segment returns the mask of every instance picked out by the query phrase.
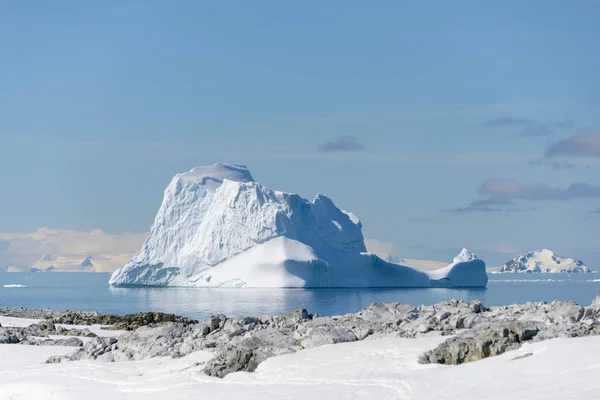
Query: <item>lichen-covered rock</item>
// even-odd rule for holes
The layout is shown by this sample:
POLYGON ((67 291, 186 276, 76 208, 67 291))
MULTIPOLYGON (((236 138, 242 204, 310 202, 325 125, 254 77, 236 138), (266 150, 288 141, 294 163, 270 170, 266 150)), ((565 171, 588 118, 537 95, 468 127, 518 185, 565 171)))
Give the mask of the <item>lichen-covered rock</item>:
POLYGON ((144 312, 133 314, 124 315, 102 314, 73 311, 63 311, 53 316, 49 319, 54 323, 81 325, 89 325, 98 324, 107 326, 111 329, 118 330, 133 330, 139 327, 166 322, 174 322, 184 324, 190 324, 197 323, 197 321, 184 317, 171 314, 156 312, 144 312))
POLYGON ((426 358, 430 363, 449 364, 460 364, 477 360, 501 354, 509 350, 513 350, 519 348, 522 342, 530 340, 537 335, 539 331, 539 327, 534 323, 513 322, 511 323, 500 323, 483 326, 476 330, 450 338, 431 351, 426 358))
POLYGON ((210 361, 208 363, 204 370, 207 375, 221 378, 230 373, 240 371, 253 372, 259 364, 256 361, 252 350, 244 349, 234 349, 229 352, 223 353, 219 355, 210 361))
POLYGON ((292 311, 291 311, 284 315, 281 320, 282 325, 287 326, 293 326, 304 321, 311 319, 313 317, 304 309, 297 309, 292 311))
POLYGON ((83 342, 76 336, 88 337, 97 336, 88 330, 68 329, 57 326, 47 320, 42 322, 23 327, 0 327, 0 344, 42 345, 45 346, 82 346, 83 342), (50 339, 49 335, 75 336, 73 338, 61 339, 50 339))

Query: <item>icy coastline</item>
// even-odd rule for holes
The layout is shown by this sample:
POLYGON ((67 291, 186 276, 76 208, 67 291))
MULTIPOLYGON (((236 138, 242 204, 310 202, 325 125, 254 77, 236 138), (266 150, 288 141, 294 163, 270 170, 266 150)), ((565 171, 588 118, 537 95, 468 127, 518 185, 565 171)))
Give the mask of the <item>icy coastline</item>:
POLYGON ((485 399, 495 400, 526 397, 532 400, 562 400, 566 391, 581 400, 595 400, 600 389, 597 377, 600 354, 600 294, 589 307, 584 307, 572 302, 532 303, 487 308, 479 302, 449 301, 430 306, 415 307, 397 303, 374 304, 357 313, 323 318, 300 309, 279 316, 233 317, 213 315, 200 322, 177 316, 152 312, 118 316, 88 312, 0 308, 0 367, 0 400, 19 399, 44 400, 106 399, 151 400, 169 398, 196 398, 199 393, 209 398, 236 399, 243 393, 246 399, 284 398, 303 399, 327 398, 346 399, 485 399))
POLYGON ((419 354, 419 362, 423 364, 463 364, 518 349, 523 345, 549 339, 600 335, 600 294, 590 306, 585 307, 569 301, 530 303, 488 308, 478 301, 451 300, 430 306, 415 307, 399 303, 377 303, 356 313, 329 317, 314 315, 301 308, 279 316, 229 317, 222 315, 213 315, 200 322, 168 314, 144 313, 125 316, 106 316, 91 312, 63 312, 40 309, 1 309, 0 343, 40 346, 71 346, 72 350, 63 354, 58 353, 47 359, 47 363, 78 362, 82 360, 97 360, 106 362, 143 360, 158 357, 182 358, 198 351, 207 351, 212 354, 203 366, 204 374, 221 378, 231 373, 241 371, 252 372, 263 362, 272 357, 331 344, 395 338, 438 337, 437 345, 419 354), (30 321, 24 324, 14 324, 15 320, 30 321), (11 318, 12 324, 6 324, 6 318, 11 318), (109 323, 101 329, 99 323, 109 323))

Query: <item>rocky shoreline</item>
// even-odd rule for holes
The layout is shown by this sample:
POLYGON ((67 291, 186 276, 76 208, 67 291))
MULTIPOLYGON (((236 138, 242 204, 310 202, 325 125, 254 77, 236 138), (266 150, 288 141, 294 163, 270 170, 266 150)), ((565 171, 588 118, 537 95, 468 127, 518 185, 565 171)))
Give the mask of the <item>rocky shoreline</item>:
POLYGON ((0 308, 0 315, 44 320, 27 327, 0 327, 0 343, 37 345, 74 346, 74 351, 67 355, 51 357, 47 362, 52 363, 89 359, 109 361, 138 360, 161 356, 181 357, 198 350, 210 350, 216 356, 204 366, 204 372, 210 376, 223 377, 232 372, 241 371, 253 372, 261 362, 274 356, 329 344, 392 337, 412 338, 429 335, 449 336, 440 345, 422 355, 420 359, 421 363, 459 364, 497 355, 519 348, 522 344, 560 337, 577 337, 600 334, 600 293, 589 307, 585 307, 570 301, 539 302, 504 306, 486 307, 479 301, 452 300, 429 306, 416 307, 399 303, 376 303, 356 313, 329 317, 314 315, 300 308, 281 316, 233 317, 213 315, 200 322, 170 314, 154 313, 142 313, 123 316, 99 314, 95 312, 57 311, 46 309, 16 309, 0 308), (60 325, 85 325, 100 324, 127 331, 117 337, 99 337, 88 329, 74 329, 60 325), (51 335, 72 336, 71 338, 51 339, 51 335))
POLYGON ((199 321, 176 315, 157 312, 144 312, 133 314, 122 315, 110 314, 101 314, 96 311, 58 311, 46 308, 37 308, 33 309, 0 307, 0 315, 3 316, 34 319, 42 319, 56 324, 77 325, 103 325, 104 329, 121 330, 133 330, 139 327, 157 323, 172 322, 180 323, 185 325, 198 323, 199 321))

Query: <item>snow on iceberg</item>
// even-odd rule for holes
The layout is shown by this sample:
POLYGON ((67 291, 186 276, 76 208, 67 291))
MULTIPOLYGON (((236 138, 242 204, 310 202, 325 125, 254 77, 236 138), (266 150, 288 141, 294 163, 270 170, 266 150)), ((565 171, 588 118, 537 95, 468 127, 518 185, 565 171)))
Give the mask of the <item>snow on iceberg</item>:
POLYGON ((456 286, 473 287, 485 286, 488 280, 485 263, 473 253, 467 249, 464 248, 453 260, 453 262, 446 267, 436 270, 427 272, 430 278, 434 287, 452 287, 456 286))
POLYGON ((516 257, 506 263, 501 267, 500 272, 507 273, 520 272, 555 273, 588 273, 592 271, 580 260, 569 258, 562 258, 552 251, 547 249, 540 249, 542 250, 531 251, 516 257))
POLYGON ((488 281, 484 263, 466 249, 448 266, 439 270, 427 272, 387 261, 366 252, 361 223, 356 216, 335 206, 331 199, 319 193, 312 202, 297 195, 271 190, 257 183, 245 166, 230 164, 216 164, 195 168, 186 173, 176 175, 165 190, 163 200, 147 239, 140 252, 124 266, 113 273, 109 282, 113 286, 184 286, 209 287, 485 287, 488 281))

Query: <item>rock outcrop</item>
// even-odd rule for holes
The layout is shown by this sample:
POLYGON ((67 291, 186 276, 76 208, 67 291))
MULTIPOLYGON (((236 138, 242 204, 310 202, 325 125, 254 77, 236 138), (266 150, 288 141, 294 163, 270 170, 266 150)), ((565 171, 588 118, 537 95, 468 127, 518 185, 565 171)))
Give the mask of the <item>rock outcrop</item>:
POLYGON ((32 345, 55 346, 83 346, 83 341, 77 337, 91 338, 98 336, 88 329, 82 329, 66 328, 56 325, 49 321, 42 321, 42 322, 24 327, 4 327, 0 326, 0 344, 13 344, 32 345), (72 338, 50 339, 49 335, 72 336, 72 338))
POLYGON ((123 315, 107 314, 101 314, 95 311, 73 311, 69 310, 63 311, 41 308, 30 309, 22 308, 5 308, 0 308, 0 315, 22 318, 35 319, 42 319, 56 324, 75 325, 104 325, 103 329, 122 330, 133 330, 140 327, 165 322, 177 322, 185 325, 196 323, 199 321, 180 316, 158 312, 143 312, 132 314, 123 315))
MULTIPOLYGON (((236 371, 254 371, 261 362, 274 356, 330 344, 389 337, 413 338, 428 335, 448 336, 447 340, 422 356, 420 360, 425 363, 459 364, 497 355, 519 348, 523 342, 537 341, 560 337, 577 337, 600 334, 600 305, 596 302, 587 308, 570 301, 539 302, 486 308, 480 301, 449 300, 435 305, 414 306, 398 303, 376 303, 356 313, 330 317, 314 315, 301 308, 280 316, 230 317, 223 315, 211 315, 201 323, 184 319, 148 324, 127 332, 116 338, 93 338, 82 345, 74 341, 68 342, 78 348, 69 355, 49 358, 50 363, 88 359, 111 361, 139 360, 159 356, 181 357, 199 350, 210 350, 216 355, 204 367, 205 374, 221 377, 236 371)), ((25 328, 0 328, 0 343, 43 344, 27 342, 29 336, 45 336, 60 330, 51 321, 25 328)), ((83 336, 85 331, 72 330, 74 336, 83 336)))

